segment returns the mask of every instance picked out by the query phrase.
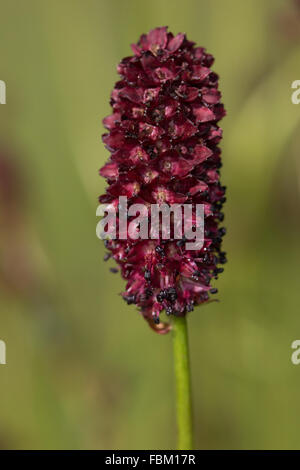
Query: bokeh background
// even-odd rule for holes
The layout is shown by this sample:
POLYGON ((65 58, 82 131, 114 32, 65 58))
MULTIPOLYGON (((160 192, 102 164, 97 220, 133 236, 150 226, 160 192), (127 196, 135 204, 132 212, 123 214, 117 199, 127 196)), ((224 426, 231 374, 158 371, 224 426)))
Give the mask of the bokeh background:
POLYGON ((0 78, 7 84, 7 104, 0 106, 0 337, 7 345, 7 365, 0 365, 0 448, 8 449, 173 449, 176 442, 171 336, 159 336, 152 332, 133 306, 127 306, 118 294, 125 283, 103 263, 104 246, 95 236, 97 196, 103 192, 104 184, 97 172, 109 155, 101 142, 102 118, 109 113, 109 94, 117 78, 116 67, 121 58, 131 54, 129 44, 153 27, 167 25, 173 33, 184 32, 216 57, 214 69, 221 75, 220 85, 228 114, 224 121, 222 181, 228 188, 225 224, 228 230, 224 245, 229 261, 218 281, 219 301, 199 308, 189 316, 189 325, 195 419, 196 447, 202 449, 299 449, 300 392, 300 368, 291 363, 291 341, 300 338, 299 240, 300 228, 300 107, 291 103, 291 83, 300 77, 300 2, 293 0, 213 0, 153 0, 149 2, 133 0, 0 0, 0 78))

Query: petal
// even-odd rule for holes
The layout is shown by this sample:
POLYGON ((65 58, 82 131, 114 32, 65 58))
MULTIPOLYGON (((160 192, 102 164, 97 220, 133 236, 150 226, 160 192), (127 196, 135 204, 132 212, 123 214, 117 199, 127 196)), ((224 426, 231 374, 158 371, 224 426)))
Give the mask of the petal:
POLYGON ((152 101, 158 97, 160 91, 160 87, 155 87, 157 88, 149 88, 144 91, 143 98, 143 103, 148 103, 152 101))
POLYGON ((184 139, 188 138, 192 136, 197 132, 197 128, 190 120, 186 119, 181 121, 176 122, 172 121, 169 126, 169 133, 173 138, 177 138, 181 137, 184 139))
POLYGON ((167 27, 160 27, 150 31, 147 36, 148 46, 149 49, 153 48, 153 46, 159 46, 159 48, 163 49, 166 47, 167 41, 167 27))
POLYGON ((124 184, 117 182, 108 187, 107 191, 114 196, 118 197, 119 196, 126 196, 129 198, 136 196, 139 192, 140 191, 140 187, 139 183, 136 182, 124 184))
POLYGON ((214 109, 215 117, 216 115, 216 120, 219 120, 223 118, 226 114, 226 112, 224 108, 223 104, 218 104, 216 105, 215 105, 213 109, 214 109))
POLYGON ((144 53, 140 60, 141 60, 141 62, 142 66, 146 73, 149 72, 154 71, 152 70, 159 66, 160 63, 158 59, 149 52, 145 52, 147 53, 144 53))
POLYGON ((154 74, 154 78, 158 79, 159 81, 164 83, 165 82, 174 78, 176 74, 170 69, 166 67, 159 67, 155 69, 154 74))
POLYGON ((189 189, 189 193, 192 195, 194 195, 198 193, 198 192, 202 192, 207 190, 208 189, 208 185, 202 181, 197 184, 189 189))
POLYGON ((175 91, 177 95, 187 102, 191 102, 195 100, 199 95, 199 89, 195 87, 189 87, 185 85, 180 85, 175 91))
POLYGON ((179 49, 182 44, 184 40, 185 35, 181 33, 179 33, 169 41, 167 49, 172 53, 179 49))
POLYGON ((147 35, 143 34, 143 36, 142 34, 139 40, 139 43, 137 43, 141 46, 142 50, 148 50, 148 46, 149 46, 147 35))
POLYGON ((206 122, 215 120, 216 118, 215 114, 209 108, 200 106, 195 106, 193 109, 193 113, 196 119, 196 122, 206 122))
POLYGON ((207 67, 211 67, 214 62, 214 57, 210 54, 205 53, 203 58, 202 61, 203 65, 205 65, 207 67))
POLYGON ((169 157, 170 158, 165 158, 160 161, 160 166, 162 170, 163 171, 168 174, 172 174, 170 175, 175 176, 183 177, 187 175, 191 170, 194 166, 194 165, 193 161, 189 161, 182 158, 173 159, 169 157))
POLYGON ((196 161, 198 165, 200 163, 201 163, 206 160, 213 154, 212 150, 207 147, 203 145, 196 145, 194 149, 194 153, 193 154, 195 163, 196 161))
POLYGON ((176 112, 179 106, 177 101, 176 100, 172 100, 170 99, 165 103, 164 110, 164 114, 166 118, 170 118, 175 115, 176 112))
POLYGON ((213 88, 206 88, 201 90, 203 100, 208 104, 216 104, 220 101, 221 95, 221 94, 217 89, 213 88))
POLYGON ((209 139, 207 140, 213 141, 214 144, 216 144, 221 140, 222 136, 222 132, 223 132, 221 128, 213 128, 213 125, 207 137, 209 139))
POLYGON ((138 45, 134 44, 131 44, 131 48, 135 55, 137 56, 141 56, 141 49, 138 45))
POLYGON ((181 263, 180 270, 180 274, 187 277, 191 277, 194 273, 198 271, 198 267, 196 263, 192 260, 185 260, 181 263))
POLYGON ((122 131, 118 129, 117 129, 110 131, 110 134, 105 134, 101 137, 103 141, 110 150, 121 148, 124 143, 125 139, 125 138, 122 131))
POLYGON ((142 118, 144 115, 145 111, 143 107, 133 107, 131 111, 132 113, 133 118, 138 119, 142 118))
POLYGON ((147 168, 141 172, 141 176, 144 183, 147 184, 151 183, 151 182, 159 176, 159 173, 155 170, 150 169, 152 168, 147 168))
POLYGON ((205 49, 202 47, 196 47, 194 50, 195 58, 199 60, 201 60, 204 54, 205 49))
POLYGON ((217 182, 219 179, 219 175, 216 170, 208 170, 207 172, 208 182, 213 183, 217 182))
POLYGON ((204 67, 200 65, 194 65, 193 64, 192 69, 191 79, 195 81, 203 81, 211 72, 211 71, 208 67, 204 67))
POLYGON ((136 164, 145 162, 149 161, 150 158, 146 151, 140 146, 136 146, 130 151, 129 155, 130 161, 136 164))
POLYGON ((163 186, 158 186, 152 193, 152 195, 155 201, 160 204, 163 203, 169 203, 169 204, 185 202, 187 200, 187 196, 185 196, 181 194, 176 193, 170 190, 163 186))
POLYGON ((142 103, 143 99, 143 94, 144 92, 142 88, 136 88, 126 87, 122 89, 121 89, 119 93, 119 96, 123 98, 126 98, 131 101, 135 103, 142 103))
POLYGON ((109 130, 115 127, 118 122, 119 124, 121 117, 120 113, 115 113, 113 114, 108 116, 103 119, 103 126, 109 130))
POLYGON ((182 277, 181 284, 183 291, 192 291, 193 293, 197 293, 209 291, 210 287, 203 284, 198 281, 195 281, 191 279, 186 277, 182 277))
POLYGON ((115 179, 117 178, 119 173, 118 171, 118 167, 117 163, 111 162, 107 162, 99 171, 99 173, 102 177, 111 179, 115 179))
POLYGON ((139 123, 139 127, 140 137, 143 138, 148 138, 155 141, 162 132, 162 130, 155 126, 153 126, 147 123, 139 123))

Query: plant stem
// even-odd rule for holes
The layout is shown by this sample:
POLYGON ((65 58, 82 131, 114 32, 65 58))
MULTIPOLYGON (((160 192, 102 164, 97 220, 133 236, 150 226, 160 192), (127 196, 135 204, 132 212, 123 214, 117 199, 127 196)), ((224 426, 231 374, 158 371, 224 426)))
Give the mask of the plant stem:
POLYGON ((176 410, 177 418, 178 440, 178 450, 191 450, 193 446, 192 412, 191 387, 188 343, 187 324, 186 317, 177 317, 173 316, 172 329, 175 373, 176 389, 176 410))

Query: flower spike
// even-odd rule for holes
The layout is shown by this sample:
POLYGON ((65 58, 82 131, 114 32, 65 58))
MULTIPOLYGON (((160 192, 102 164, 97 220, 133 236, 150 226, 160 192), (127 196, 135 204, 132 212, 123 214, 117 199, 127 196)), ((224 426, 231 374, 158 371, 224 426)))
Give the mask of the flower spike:
MULTIPOLYGON (((166 240, 160 235, 158 239, 106 239, 106 246, 111 256, 119 266, 121 274, 127 282, 123 298, 129 304, 136 304, 151 327, 159 333, 169 332, 169 327, 160 321, 160 313, 164 310, 169 315, 184 316, 197 305, 208 302, 217 289, 211 288, 211 282, 224 269, 218 266, 226 263, 226 254, 220 249, 225 229, 219 226, 223 218, 222 206, 225 201, 225 187, 220 184, 221 152, 218 146, 223 134, 218 122, 225 114, 218 86, 218 75, 211 70, 214 59, 204 48, 196 46, 181 33, 174 36, 163 26, 141 36, 137 44, 131 45, 134 55, 123 59, 117 68, 120 77, 111 95, 112 114, 104 119, 103 123, 108 132, 103 135, 103 142, 111 154, 109 160, 100 171, 100 175, 106 179, 108 184, 106 192, 99 200, 117 207, 118 196, 127 196, 128 205, 138 203, 150 208, 150 204, 202 204, 204 208, 204 240, 201 249, 187 250, 185 237, 179 240, 174 237, 166 240)), ((193 214, 190 223, 195 224, 193 214)))

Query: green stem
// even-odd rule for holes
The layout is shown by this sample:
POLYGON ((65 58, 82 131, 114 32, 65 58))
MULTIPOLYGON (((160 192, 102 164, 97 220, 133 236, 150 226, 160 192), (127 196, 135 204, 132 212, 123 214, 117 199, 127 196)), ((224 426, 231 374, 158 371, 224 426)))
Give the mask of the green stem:
POLYGON ((173 316, 173 326, 172 330, 173 338, 174 363, 175 367, 176 393, 176 407, 178 434, 178 450, 192 450, 193 444, 192 413, 191 388, 190 377, 190 370, 188 344, 187 324, 186 317, 177 317, 173 316))

